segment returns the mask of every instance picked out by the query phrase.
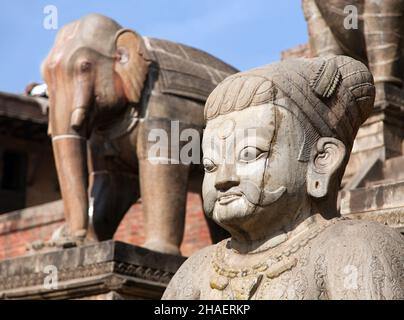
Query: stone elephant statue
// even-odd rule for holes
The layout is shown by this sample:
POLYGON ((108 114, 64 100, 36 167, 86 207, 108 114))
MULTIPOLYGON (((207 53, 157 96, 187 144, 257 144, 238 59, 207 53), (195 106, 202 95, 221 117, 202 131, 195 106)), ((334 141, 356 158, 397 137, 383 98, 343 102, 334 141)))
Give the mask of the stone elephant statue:
MULTIPOLYGON (((203 107, 208 96, 218 83, 237 70, 205 52, 183 45, 164 40, 142 37, 135 32, 121 27, 118 23, 104 16, 92 14, 64 26, 58 34, 54 46, 42 66, 43 77, 48 87, 49 101, 49 128, 64 207, 67 229, 66 239, 80 244, 88 234, 89 216, 97 239, 101 241, 111 239, 124 215, 133 203, 142 198, 145 221, 146 240, 144 246, 152 250, 170 254, 180 254, 179 248, 183 238, 187 190, 200 191, 203 171, 198 163, 175 162, 178 158, 170 156, 172 148, 181 148, 185 143, 176 138, 175 130, 191 129, 201 134, 204 127, 203 107), (157 161, 149 161, 149 151, 154 145, 149 136, 162 130, 167 133, 169 145, 156 156, 157 161)), ((210 232, 213 241, 217 242, 226 236, 223 230, 209 221, 210 232)))
POLYGON ((329 54, 339 54, 348 55, 367 64, 374 75, 375 83, 389 83, 401 87, 403 82, 404 75, 403 62, 403 49, 402 36, 404 32, 404 0, 326 0, 303 0, 303 8, 308 25, 311 50, 314 56, 323 56, 329 54), (357 13, 358 21, 357 26, 346 24, 352 13, 357 13), (356 12, 349 10, 354 6, 356 12))

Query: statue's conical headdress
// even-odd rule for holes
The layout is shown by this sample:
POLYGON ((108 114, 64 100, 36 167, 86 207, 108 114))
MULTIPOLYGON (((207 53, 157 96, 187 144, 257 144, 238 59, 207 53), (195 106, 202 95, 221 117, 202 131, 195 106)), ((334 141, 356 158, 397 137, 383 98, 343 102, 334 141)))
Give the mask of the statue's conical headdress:
MULTIPOLYGON (((375 93, 375 89, 372 75, 363 63, 346 56, 329 56, 324 58, 296 59, 279 62, 231 76, 222 82, 211 94, 206 104, 205 111, 205 119, 209 120, 224 114, 254 106, 270 103, 285 108, 294 114, 300 121, 305 130, 306 138, 313 141, 322 136, 334 137, 344 142, 349 149, 352 145, 357 131, 370 114, 373 108, 375 93)), ((307 151, 301 156, 307 160, 308 156, 307 151)))

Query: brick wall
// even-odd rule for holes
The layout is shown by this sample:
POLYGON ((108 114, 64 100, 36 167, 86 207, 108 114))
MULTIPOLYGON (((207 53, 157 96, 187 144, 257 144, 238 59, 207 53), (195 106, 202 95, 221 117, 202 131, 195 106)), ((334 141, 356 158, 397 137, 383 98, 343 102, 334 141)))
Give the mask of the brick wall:
MULTIPOLYGON (((45 240, 49 239, 55 229, 63 224, 63 207, 61 201, 57 201, 51 203, 14 212, 6 214, 0 216, 0 260, 20 256, 26 254, 26 244, 40 239, 45 240)), ((189 193, 187 205, 186 226, 184 240, 181 249, 183 255, 188 256, 211 243, 208 229, 203 215, 200 198, 198 194, 189 193)), ((121 241, 137 245, 141 245, 144 239, 143 218, 140 202, 132 206, 126 215, 115 235, 115 239, 121 241)))

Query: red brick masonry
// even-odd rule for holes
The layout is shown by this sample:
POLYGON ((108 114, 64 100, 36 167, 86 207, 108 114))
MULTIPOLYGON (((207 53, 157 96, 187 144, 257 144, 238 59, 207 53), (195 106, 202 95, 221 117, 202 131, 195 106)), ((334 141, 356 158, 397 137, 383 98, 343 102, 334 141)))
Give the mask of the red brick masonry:
MULTIPOLYGON (((26 244, 39 239, 49 239, 53 231, 57 229, 64 221, 63 214, 63 207, 61 201, 55 202, 10 213, 1 215, 0 218, 0 260, 7 258, 20 256, 26 254, 26 244)), ((211 243, 208 229, 203 214, 199 195, 190 193, 189 192, 187 206, 186 227, 184 239, 181 249, 183 255, 188 256, 211 243)), ((143 221, 143 217, 141 209, 141 204, 137 203, 129 210, 115 235, 115 239, 132 244, 141 245, 144 238, 143 221)))

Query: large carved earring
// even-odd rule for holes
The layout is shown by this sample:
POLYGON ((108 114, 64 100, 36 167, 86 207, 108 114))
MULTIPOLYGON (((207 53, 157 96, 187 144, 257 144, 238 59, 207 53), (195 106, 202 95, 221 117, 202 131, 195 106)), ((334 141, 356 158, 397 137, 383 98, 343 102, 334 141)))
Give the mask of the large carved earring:
POLYGON ((307 173, 307 190, 309 195, 315 198, 322 198, 326 196, 330 187, 330 183, 333 179, 336 173, 340 167, 346 155, 346 149, 344 144, 340 141, 334 138, 330 138, 320 138, 318 142, 314 145, 311 153, 309 165, 307 173))

